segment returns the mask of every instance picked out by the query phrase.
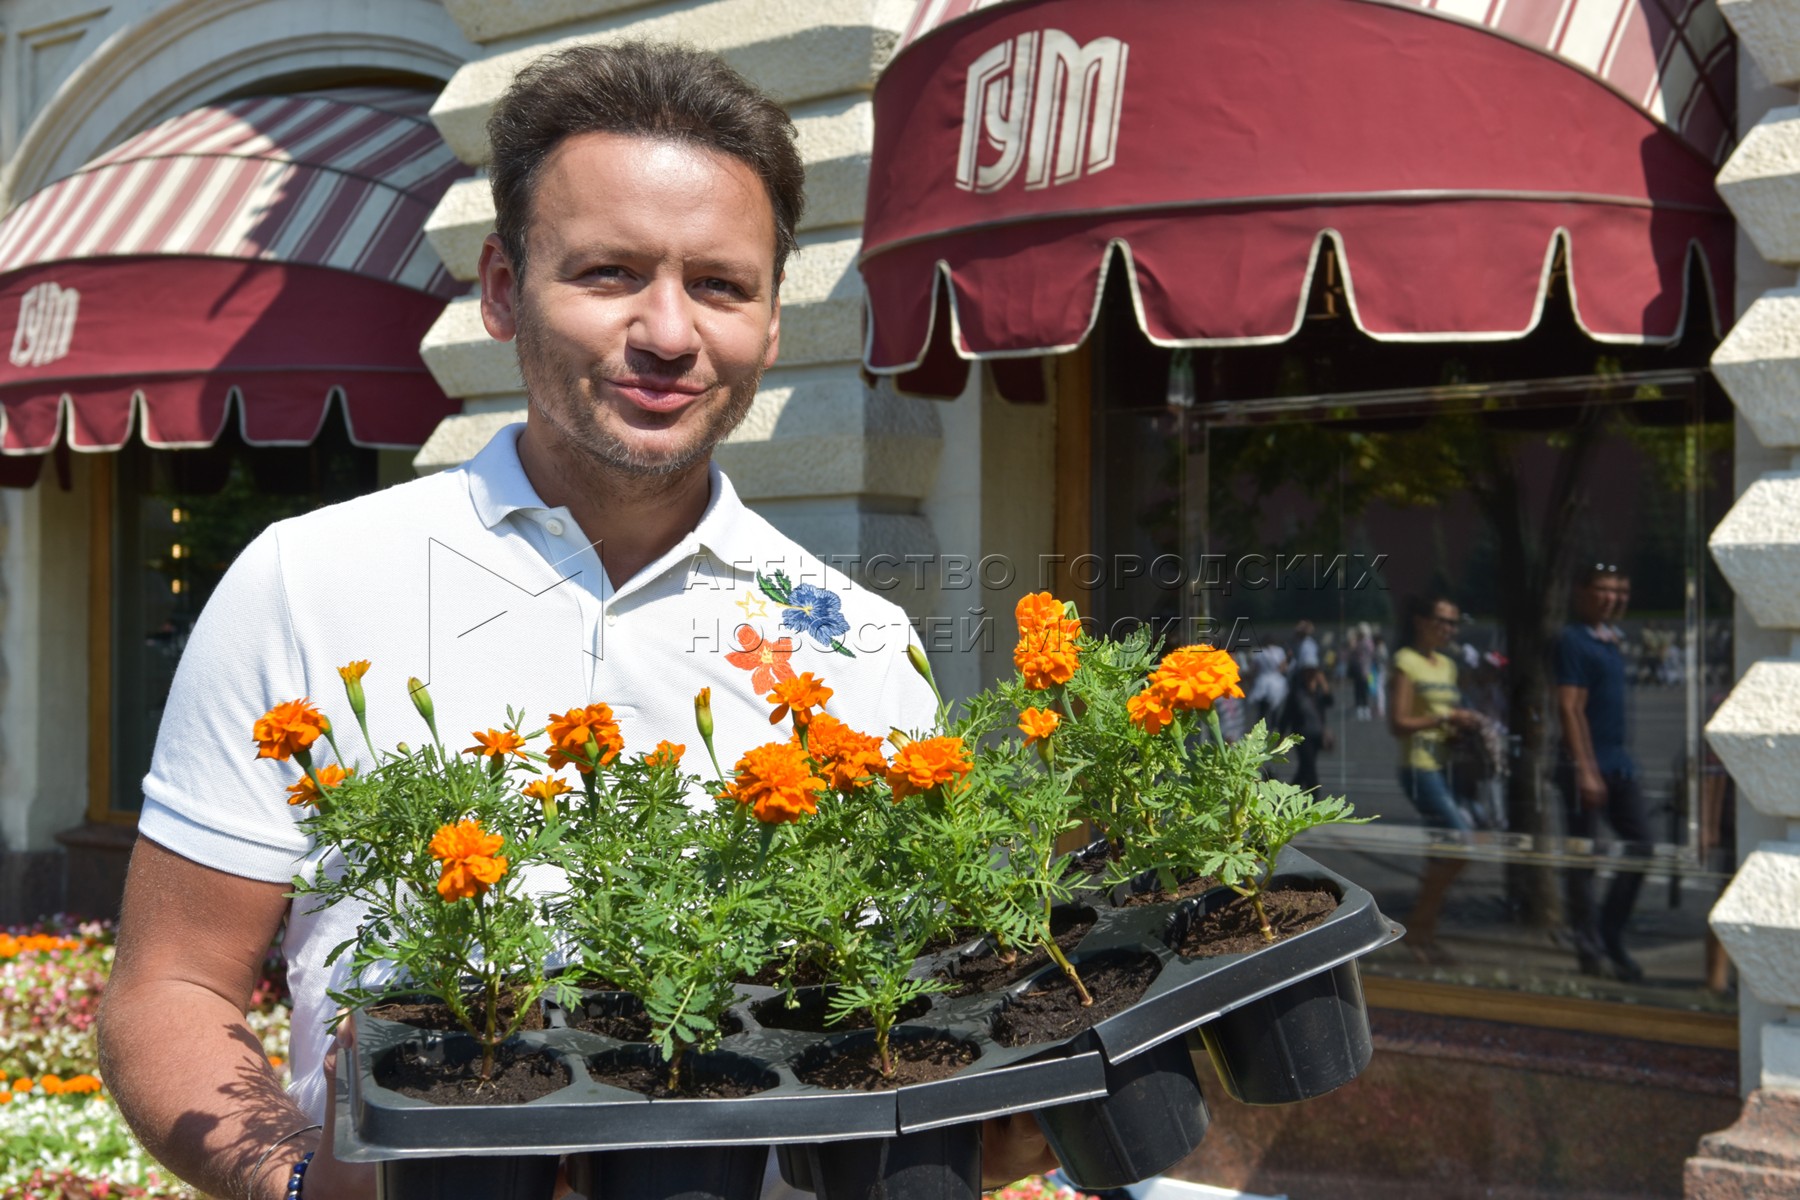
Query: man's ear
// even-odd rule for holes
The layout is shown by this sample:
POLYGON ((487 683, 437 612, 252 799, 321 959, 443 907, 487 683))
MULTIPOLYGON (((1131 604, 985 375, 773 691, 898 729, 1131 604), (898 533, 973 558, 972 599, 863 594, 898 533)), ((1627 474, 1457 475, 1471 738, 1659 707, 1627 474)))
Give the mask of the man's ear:
POLYGON ((512 340, 518 331, 517 308, 519 276, 498 234, 490 233, 484 240, 478 264, 478 277, 481 289, 481 313, 484 326, 491 337, 503 342, 512 340))
POLYGON ((785 271, 777 281, 777 285, 773 292, 768 344, 763 365, 764 370, 774 367, 779 352, 780 318, 780 284, 785 283, 785 271))

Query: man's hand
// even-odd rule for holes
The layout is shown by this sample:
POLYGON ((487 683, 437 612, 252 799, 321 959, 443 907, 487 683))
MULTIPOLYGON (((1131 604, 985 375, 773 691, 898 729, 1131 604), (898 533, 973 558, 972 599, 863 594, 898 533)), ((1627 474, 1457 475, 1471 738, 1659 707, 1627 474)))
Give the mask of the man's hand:
POLYGON ((1606 805, 1608 797, 1608 790, 1603 778, 1597 771, 1587 770, 1579 773, 1577 781, 1581 802, 1587 809, 1603 809, 1606 805))
POLYGON ((336 1078, 340 1062, 345 1070, 354 1070, 356 1059, 354 1023, 347 1017, 340 1026, 336 1045, 327 1053, 324 1063, 327 1104, 324 1125, 315 1155, 306 1172, 304 1190, 307 1200, 369 1200, 375 1196, 377 1169, 374 1164, 340 1162, 334 1155, 335 1132, 333 1115, 336 1093, 336 1078))
POLYGON ((982 1185, 984 1189, 1006 1185, 1030 1175, 1041 1174, 1057 1168, 1060 1164, 1048 1145, 1035 1119, 1028 1112, 987 1120, 983 1126, 982 1185))

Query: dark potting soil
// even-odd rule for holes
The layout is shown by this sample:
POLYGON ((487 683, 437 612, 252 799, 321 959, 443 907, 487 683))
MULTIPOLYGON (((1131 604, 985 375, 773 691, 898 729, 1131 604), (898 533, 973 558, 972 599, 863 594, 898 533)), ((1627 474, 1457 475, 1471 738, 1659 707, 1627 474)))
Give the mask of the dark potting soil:
MULTIPOLYGON (((856 1010, 835 1023, 828 1023, 829 1005, 821 1000, 790 1007, 785 1004, 785 994, 752 1005, 751 1012, 758 1023, 766 1028, 820 1033, 873 1028, 873 1019, 866 1009, 856 1010)), ((928 1012, 931 1006, 928 997, 921 996, 901 1008, 896 1019, 900 1022, 912 1021, 928 1012)))
POLYGON ((741 978, 738 982, 768 987, 805 986, 816 986, 824 983, 826 978, 824 968, 818 963, 810 960, 800 964, 790 974, 786 960, 776 960, 767 963, 752 975, 741 978))
POLYGON ((1081 1006, 1079 994, 1064 973, 1057 971, 1037 987, 1010 1002, 996 1017, 992 1036, 1002 1045, 1008 1047, 1064 1040, 1133 1005, 1157 976, 1161 962, 1152 954, 1143 954, 1078 965, 1079 973, 1094 1002, 1088 1007, 1081 1006))
POLYGON ((720 1073, 686 1070, 679 1090, 669 1089, 667 1065, 599 1060, 589 1060, 589 1072, 598 1082, 643 1094, 653 1099, 709 1099, 738 1098, 756 1094, 775 1086, 777 1081, 770 1079, 749 1079, 720 1073))
MULTIPOLYGON (((459 1031, 464 1029, 444 1002, 435 1000, 415 1002, 394 1002, 372 1007, 368 1011, 370 1016, 386 1021, 410 1025, 425 1030, 459 1031)), ((534 1003, 520 1026, 520 1030, 541 1030, 546 1025, 541 1005, 534 1003)), ((498 1027, 503 1030, 509 1025, 517 1009, 510 1002, 502 1002, 497 1018, 498 1027)), ((479 1024, 483 1018, 483 1010, 479 1000, 471 996, 465 1003, 472 1018, 479 1024)))
MULTIPOLYGON (((937 971, 935 976, 958 985, 946 995, 957 997, 986 991, 1000 990, 1034 974, 1052 961, 1041 948, 1029 954, 1017 953, 1010 963, 998 954, 986 953, 963 957, 937 971)), ((1096 914, 1091 908, 1061 910, 1052 917, 1052 933, 1057 944, 1066 956, 1078 944, 1095 922, 1096 914)))
POLYGON ((919 957, 925 957, 964 947, 982 935, 983 931, 972 927, 964 927, 953 930, 945 935, 926 944, 919 952, 919 957))
MULTIPOLYGON (((1245 897, 1235 897, 1217 909, 1196 919, 1176 950, 1184 958, 1204 958, 1225 954, 1254 952, 1272 943, 1264 935, 1253 904, 1245 897)), ((1285 887, 1265 894, 1261 900, 1277 942, 1324 923, 1338 907, 1339 899, 1327 884, 1319 883, 1285 887)))
POLYGON ((1201 895, 1217 886, 1219 882, 1214 876, 1198 876, 1182 883, 1174 893, 1164 889, 1131 895, 1123 900, 1121 907, 1135 907, 1171 903, 1201 895))
POLYGON ((496 1053, 492 1078, 484 1081, 479 1077, 480 1055, 462 1063, 433 1062, 406 1046, 378 1061, 374 1073, 377 1084, 409 1097, 447 1106, 526 1103, 566 1087, 570 1080, 569 1070, 558 1060, 537 1050, 502 1045, 496 1053))
MULTIPOLYGON (((652 1024, 647 1014, 640 1009, 626 1011, 598 1006, 594 1006, 571 1012, 566 1019, 570 1028, 599 1034, 626 1042, 648 1042, 652 1034, 652 1024)), ((729 1036, 743 1031, 743 1024, 735 1014, 728 1012, 720 1020, 720 1036, 729 1036)))
POLYGON ((895 1072, 891 1077, 882 1075, 873 1041, 859 1040, 847 1052, 828 1055, 798 1066, 795 1073, 800 1080, 820 1087, 842 1090, 880 1091, 947 1078, 975 1060, 979 1053, 973 1045, 945 1037, 895 1039, 889 1044, 895 1072))

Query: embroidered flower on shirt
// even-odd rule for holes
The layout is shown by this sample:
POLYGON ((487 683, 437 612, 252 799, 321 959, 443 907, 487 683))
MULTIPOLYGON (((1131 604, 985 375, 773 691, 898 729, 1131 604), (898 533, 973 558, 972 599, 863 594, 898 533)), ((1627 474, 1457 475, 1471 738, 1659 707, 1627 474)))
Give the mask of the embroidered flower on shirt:
POLYGON ((850 622, 842 613, 842 601, 835 593, 808 583, 792 584, 779 569, 772 576, 756 575, 758 587, 766 596, 784 609, 781 619, 782 628, 810 637, 820 649, 851 657, 856 657, 839 639, 850 629, 850 622))
POLYGON ((733 665, 752 672, 751 689, 760 695, 773 691, 775 683, 794 679, 796 675, 788 661, 795 652, 791 640, 785 637, 772 642, 748 624, 738 626, 737 637, 740 650, 727 653, 724 658, 733 665))

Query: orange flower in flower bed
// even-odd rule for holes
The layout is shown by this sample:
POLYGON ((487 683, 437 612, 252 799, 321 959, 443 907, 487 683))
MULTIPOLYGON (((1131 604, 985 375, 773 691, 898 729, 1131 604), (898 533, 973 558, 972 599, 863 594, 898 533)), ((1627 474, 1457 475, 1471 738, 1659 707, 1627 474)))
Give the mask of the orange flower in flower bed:
POLYGON ((623 742, 611 708, 603 703, 596 703, 561 714, 550 714, 548 732, 553 744, 548 755, 551 767, 559 768, 572 764, 585 774, 593 768, 587 761, 589 740, 594 743, 598 752, 598 762, 602 765, 611 763, 623 751, 623 742))
POLYGON ((95 1075, 81 1073, 61 1082, 61 1094, 89 1094, 96 1093, 102 1090, 102 1083, 95 1075))
MULTIPOLYGON (((303 775, 300 780, 286 789, 289 805, 316 804, 320 798, 311 776, 303 775)), ((329 764, 316 769, 319 782, 327 791, 336 788, 355 772, 354 768, 348 770, 337 764, 329 764)))
POLYGON ((941 786, 953 791, 955 783, 972 770, 972 762, 967 748, 960 737, 944 736, 930 739, 911 741, 897 751, 887 771, 887 779, 896 802, 941 786))
POLYGON ((770 724, 778 724, 791 710, 796 728, 803 728, 811 721, 813 708, 821 709, 834 693, 810 672, 805 672, 794 678, 778 681, 765 699, 776 707, 770 718, 770 724))
POLYGON ((808 744, 812 756, 832 789, 845 792, 861 789, 883 774, 887 765, 881 750, 881 739, 860 733, 829 714, 822 713, 813 718, 809 727, 808 744))
POLYGON ((676 744, 666 740, 661 740, 654 751, 644 759, 648 767, 674 767, 678 766, 685 752, 685 744, 676 744))
POLYGON ((490 728, 485 733, 472 731, 471 735, 478 744, 465 748, 464 753, 472 753, 492 759, 501 758, 510 753, 521 759, 527 758, 523 748, 526 741, 514 730, 497 730, 490 728))
POLYGON ((328 721, 320 711, 304 698, 276 705, 254 723, 253 738, 258 744, 258 757, 285 761, 297 752, 306 750, 328 729, 328 721))
POLYGON ((45 934, 29 934, 21 936, 0 932, 0 959, 12 958, 23 953, 45 953, 80 949, 83 944, 80 940, 45 934))
POLYGON ((746 752, 734 767, 735 776, 723 796, 742 804, 750 804, 757 820, 769 824, 792 822, 817 812, 817 793, 825 789, 825 780, 813 775, 810 763, 799 746, 791 742, 767 743, 746 752))
POLYGON ((1059 725, 1061 720, 1060 714, 1052 710, 1039 708, 1031 708, 1021 712, 1018 727, 1026 736, 1026 745, 1029 746, 1043 739, 1048 739, 1059 725))
POLYGON ((436 889, 445 901, 449 902, 481 895, 503 876, 508 866, 508 858, 495 854, 505 840, 499 835, 485 833, 477 821, 465 820, 454 825, 446 824, 438 829, 430 844, 430 853, 445 864, 436 889))
POLYGON ((1173 719, 1174 708, 1167 696, 1152 683, 1142 691, 1127 700, 1128 715, 1132 723, 1152 735, 1160 733, 1173 719))
POLYGON ((1203 644, 1182 647, 1170 653, 1150 677, 1151 686, 1163 695, 1175 708, 1207 710, 1221 697, 1243 697, 1238 666, 1229 653, 1203 644))

